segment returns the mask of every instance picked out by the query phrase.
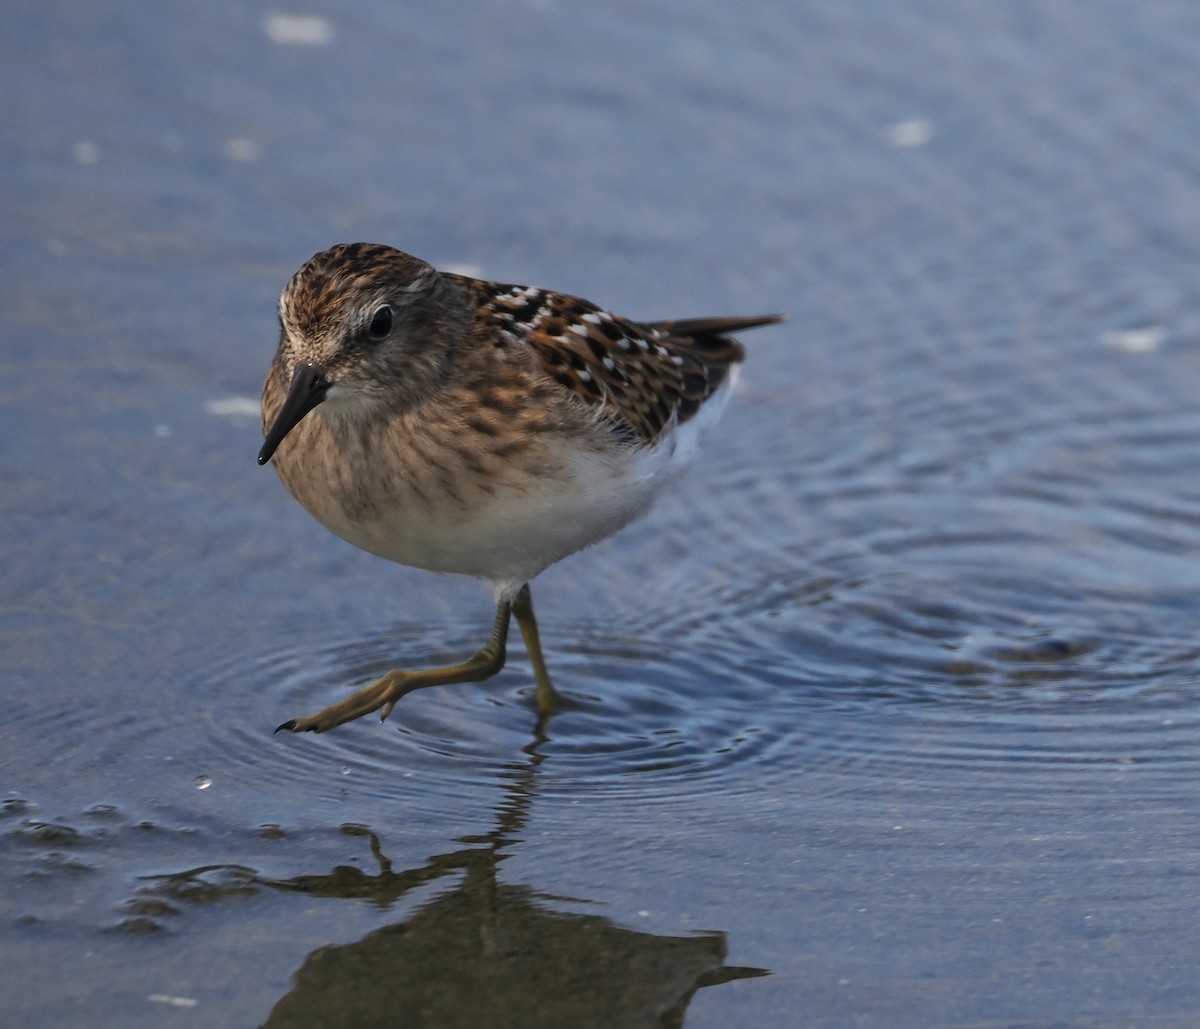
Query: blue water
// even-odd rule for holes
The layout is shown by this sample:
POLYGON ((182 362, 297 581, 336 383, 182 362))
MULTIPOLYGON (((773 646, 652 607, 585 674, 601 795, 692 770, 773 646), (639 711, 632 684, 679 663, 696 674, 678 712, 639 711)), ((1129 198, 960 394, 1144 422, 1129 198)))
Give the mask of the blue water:
POLYGON ((1200 242, 1200 12, 1181 4, 693 4, 350 4, 302 19, 234 3, 89 6, 55 1, 9 12, 0 41, 0 525, 0 676, 6 708, 0 728, 0 1008, 19 1025, 614 1025, 1193 1025, 1200 1016, 1196 785, 1200 762, 1200 242), (321 737, 272 737, 270 730, 394 666, 460 660, 487 636, 492 605, 481 587, 384 564, 327 535, 257 463, 257 395, 274 347, 277 290, 311 252, 354 238, 389 242, 449 269, 576 292, 638 319, 788 311, 787 325, 753 332, 739 392, 694 472, 644 522, 543 575, 534 586, 550 668, 572 703, 538 736, 522 647, 496 680, 407 697, 384 727, 368 719, 321 737))

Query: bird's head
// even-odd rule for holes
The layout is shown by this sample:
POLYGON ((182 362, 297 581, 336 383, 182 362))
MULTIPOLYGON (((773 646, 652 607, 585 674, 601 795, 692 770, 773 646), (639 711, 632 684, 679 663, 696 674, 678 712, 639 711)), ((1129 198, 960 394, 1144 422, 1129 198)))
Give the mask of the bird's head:
POLYGON ((265 429, 265 439, 258 461, 265 464, 288 433, 310 412, 323 403, 347 415, 385 405, 402 408, 432 394, 451 360, 450 341, 463 316, 463 300, 455 286, 427 263, 393 248, 375 243, 339 244, 310 258, 283 288, 279 301, 280 342, 270 374, 286 389, 286 398, 265 429))

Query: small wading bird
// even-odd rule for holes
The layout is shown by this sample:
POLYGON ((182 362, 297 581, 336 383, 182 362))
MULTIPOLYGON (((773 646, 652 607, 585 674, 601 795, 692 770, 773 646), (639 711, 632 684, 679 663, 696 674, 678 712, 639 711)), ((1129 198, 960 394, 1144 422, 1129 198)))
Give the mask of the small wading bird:
POLYGON ((386 245, 359 243, 334 246, 304 263, 279 298, 280 343, 264 385, 262 464, 270 460, 290 493, 325 527, 362 549, 404 565, 477 577, 492 582, 497 608, 490 641, 460 664, 425 670, 394 670, 313 716, 286 721, 277 730, 321 732, 379 709, 385 719, 401 696, 422 687, 488 679, 504 666, 510 617, 515 615, 533 665, 539 708, 545 715, 559 702, 544 662, 528 583, 549 565, 616 532, 641 514, 685 468, 699 433, 722 409, 745 350, 729 333, 779 322, 782 316, 734 317, 640 323, 621 318, 579 298, 531 287, 500 284, 444 272, 386 245))

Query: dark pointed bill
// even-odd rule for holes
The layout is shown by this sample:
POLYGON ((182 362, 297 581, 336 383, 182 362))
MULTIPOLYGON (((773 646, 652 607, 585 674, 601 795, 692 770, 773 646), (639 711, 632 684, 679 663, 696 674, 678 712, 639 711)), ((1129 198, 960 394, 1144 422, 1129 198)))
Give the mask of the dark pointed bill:
POLYGON ((301 363, 296 369, 288 394, 267 435, 258 456, 258 462, 261 466, 268 461, 284 438, 308 413, 325 400, 330 384, 318 367, 301 363))

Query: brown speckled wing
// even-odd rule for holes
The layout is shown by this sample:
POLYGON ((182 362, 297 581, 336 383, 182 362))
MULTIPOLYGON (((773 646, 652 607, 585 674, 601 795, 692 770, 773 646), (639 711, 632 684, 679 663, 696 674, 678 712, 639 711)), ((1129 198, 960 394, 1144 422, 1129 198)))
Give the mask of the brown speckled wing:
POLYGON ((780 316, 716 318, 643 323, 628 321, 580 298, 529 287, 487 283, 486 295, 480 297, 480 311, 505 341, 532 348, 548 376, 585 401, 600 408, 618 430, 635 439, 653 443, 670 425, 686 422, 726 379, 731 366, 744 358, 744 349, 729 333, 780 321, 780 316))

